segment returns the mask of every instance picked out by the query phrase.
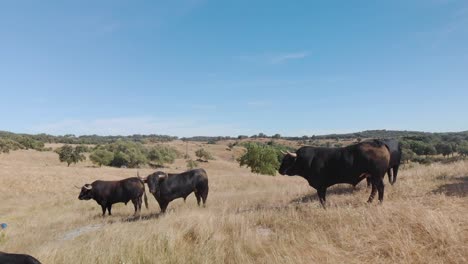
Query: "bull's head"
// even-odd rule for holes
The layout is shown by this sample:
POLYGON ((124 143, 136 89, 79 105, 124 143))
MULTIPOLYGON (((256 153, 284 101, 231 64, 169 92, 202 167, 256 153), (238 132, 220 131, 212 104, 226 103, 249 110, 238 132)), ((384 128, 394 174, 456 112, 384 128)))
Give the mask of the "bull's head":
POLYGON ((155 194, 158 189, 159 189, 160 185, 168 176, 167 174, 161 171, 158 171, 150 175, 145 178, 146 179, 145 181, 148 185, 148 186, 150 193, 155 194))
POLYGON ((288 151, 289 152, 281 152, 286 155, 284 156, 281 164, 279 169, 279 173, 282 175, 288 175, 290 176, 295 175, 293 171, 293 169, 295 166, 297 158, 297 153, 292 153, 288 151))
POLYGON ((92 185, 90 184, 85 184, 81 189, 81 191, 78 198, 80 200, 89 200, 93 198, 92 185))

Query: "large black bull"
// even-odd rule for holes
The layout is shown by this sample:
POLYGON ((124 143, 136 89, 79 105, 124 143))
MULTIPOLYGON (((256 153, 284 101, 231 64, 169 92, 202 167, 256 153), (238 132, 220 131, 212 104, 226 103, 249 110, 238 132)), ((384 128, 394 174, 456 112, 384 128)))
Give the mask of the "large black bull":
POLYGON ((178 174, 167 174, 161 171, 154 172, 146 177, 140 179, 148 184, 149 191, 151 192, 157 201, 163 213, 165 212, 168 205, 172 200, 179 198, 185 198, 193 192, 194 192, 199 206, 202 199, 204 207, 205 205, 209 190, 207 172, 203 169, 195 169, 178 174))
POLYGON ((14 254, 10 253, 0 252, 0 263, 3 264, 41 264, 37 259, 29 255, 23 254, 14 254))
POLYGON ((113 204, 122 202, 126 204, 131 200, 135 209, 135 215, 141 213, 142 197, 144 194, 144 200, 146 208, 148 208, 147 198, 144 184, 138 177, 132 177, 134 178, 129 178, 118 181, 105 181, 97 180, 90 184, 86 184, 82 187, 78 198, 81 200, 87 200, 94 199, 102 207, 103 217, 107 209, 109 215, 111 215, 111 209, 113 204))
POLYGON ((368 142, 364 142, 341 148, 332 148, 302 147, 294 153, 287 153, 284 157, 279 170, 279 174, 292 176, 297 175, 304 177, 308 182, 310 186, 317 190, 319 199, 323 207, 325 207, 326 195, 327 188, 335 184, 342 183, 347 183, 355 185, 365 178, 369 178, 372 185, 372 190, 368 202, 372 202, 377 191, 379 199, 382 203, 384 195, 384 185, 382 180, 388 168, 390 158, 390 154, 385 144, 380 141, 375 140, 368 142))

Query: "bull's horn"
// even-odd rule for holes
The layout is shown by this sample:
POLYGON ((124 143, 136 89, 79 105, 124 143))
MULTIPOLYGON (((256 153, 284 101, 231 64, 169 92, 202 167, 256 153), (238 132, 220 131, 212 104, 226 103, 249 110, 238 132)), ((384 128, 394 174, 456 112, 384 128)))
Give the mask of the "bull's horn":
POLYGON ((288 151, 287 154, 295 158, 297 158, 297 153, 292 153, 288 151))
POLYGON ((88 190, 91 190, 92 189, 92 185, 86 186, 85 184, 83 187, 88 190))
POLYGON ((159 177, 160 179, 164 179, 168 177, 168 176, 165 172, 164 174, 160 174, 159 177))
POLYGON ((282 151, 284 150, 280 150, 280 152, 284 155, 288 154, 289 153, 282 151))
POLYGON ((82 188, 80 187, 79 187, 76 185, 74 185, 75 188, 80 189, 82 188))

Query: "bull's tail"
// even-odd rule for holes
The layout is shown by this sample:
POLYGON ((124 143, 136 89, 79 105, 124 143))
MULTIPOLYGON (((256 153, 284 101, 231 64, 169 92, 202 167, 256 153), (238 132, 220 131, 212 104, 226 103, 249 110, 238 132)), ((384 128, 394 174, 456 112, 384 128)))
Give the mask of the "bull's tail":
POLYGON ((148 202, 147 198, 146 191, 144 191, 144 200, 145 206, 148 210, 148 202))

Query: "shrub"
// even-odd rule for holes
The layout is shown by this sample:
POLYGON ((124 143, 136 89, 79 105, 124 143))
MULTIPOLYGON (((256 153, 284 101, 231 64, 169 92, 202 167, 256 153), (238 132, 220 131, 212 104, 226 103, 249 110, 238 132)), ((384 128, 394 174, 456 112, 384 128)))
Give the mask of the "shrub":
POLYGON ((211 153, 207 151, 203 148, 199 148, 195 153, 195 154, 199 161, 203 161, 208 162, 208 160, 212 160, 214 159, 211 153))
POLYGON ((148 159, 153 162, 156 166, 157 167, 163 167, 165 163, 166 164, 172 164, 175 160, 175 159, 181 155, 176 149, 170 147, 159 145, 150 149, 148 153, 148 159))
POLYGON ((186 166, 187 164, 187 169, 191 169, 190 170, 195 168, 198 167, 199 164, 197 164, 199 163, 191 159, 189 159, 188 161, 187 159, 186 166))
POLYGON ((113 160, 114 158, 114 153, 111 152, 105 149, 96 149, 91 153, 89 157, 91 161, 95 164, 99 165, 101 167, 102 165, 109 166, 113 160))
POLYGON ((278 158, 278 151, 272 146, 261 144, 254 143, 250 143, 245 145, 247 151, 238 159, 240 166, 245 166, 250 168, 253 173, 269 175, 275 176, 280 164, 278 158))
POLYGON ((6 138, 0 138, 0 153, 9 153, 10 150, 15 150, 20 149, 23 147, 19 143, 13 140, 6 138))
POLYGON ((114 158, 110 164, 115 167, 120 167, 124 166, 132 168, 138 167, 148 162, 147 156, 148 152, 146 148, 140 143, 120 140, 119 140, 111 144, 105 145, 104 148, 109 151, 114 153, 114 158))

